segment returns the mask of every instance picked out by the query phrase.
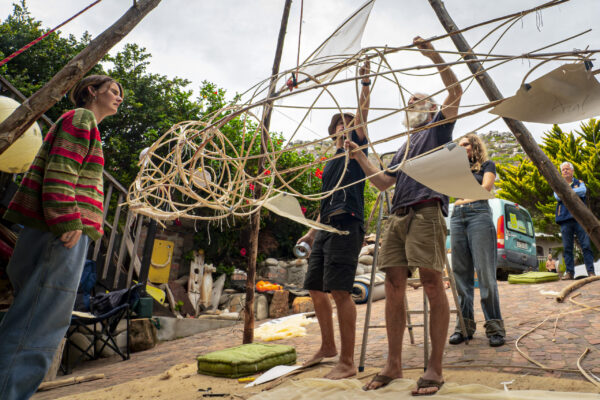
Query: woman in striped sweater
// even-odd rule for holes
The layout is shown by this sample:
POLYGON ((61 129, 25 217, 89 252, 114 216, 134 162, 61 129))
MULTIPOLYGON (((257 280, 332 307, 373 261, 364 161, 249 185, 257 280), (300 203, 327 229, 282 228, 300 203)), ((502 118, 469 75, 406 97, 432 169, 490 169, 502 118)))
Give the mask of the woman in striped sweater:
POLYGON ((102 236, 103 202, 103 170, 104 162, 100 133, 97 126, 105 117, 115 114, 123 99, 123 90, 120 84, 108 76, 92 75, 83 79, 71 92, 71 100, 77 108, 64 113, 50 129, 37 155, 22 181, 19 189, 13 198, 4 217, 13 222, 25 226, 19 237, 7 269, 15 294, 14 302, 0 324, 0 399, 28 399, 36 390, 50 366, 55 352, 68 328, 78 286, 90 241, 97 240, 102 236))

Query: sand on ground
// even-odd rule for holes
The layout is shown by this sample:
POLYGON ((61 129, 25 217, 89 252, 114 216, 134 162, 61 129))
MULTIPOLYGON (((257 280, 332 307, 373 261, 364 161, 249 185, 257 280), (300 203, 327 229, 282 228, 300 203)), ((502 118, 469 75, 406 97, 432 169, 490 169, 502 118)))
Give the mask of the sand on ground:
MULTIPOLYGON (((246 383, 239 383, 237 379, 220 378, 197 374, 196 364, 177 364, 162 374, 138 379, 122 384, 94 391, 64 397, 60 399, 80 400, 163 399, 176 399, 181 400, 207 398, 232 399, 246 399, 264 390, 269 390, 291 379, 296 380, 308 378, 319 378, 324 376, 330 369, 332 365, 328 363, 323 363, 301 373, 249 388, 245 388, 246 383)), ((544 390, 562 392, 577 392, 598 393, 599 389, 590 382, 572 379, 534 376, 525 374, 521 375, 468 369, 455 369, 448 367, 444 372, 445 381, 460 384, 480 384, 497 389, 503 389, 502 382, 514 381, 507 387, 512 390, 544 390)), ((366 383, 379 370, 375 368, 368 368, 363 372, 354 377, 366 383)), ((417 380, 423 370, 417 369, 405 370, 405 378, 417 380)))

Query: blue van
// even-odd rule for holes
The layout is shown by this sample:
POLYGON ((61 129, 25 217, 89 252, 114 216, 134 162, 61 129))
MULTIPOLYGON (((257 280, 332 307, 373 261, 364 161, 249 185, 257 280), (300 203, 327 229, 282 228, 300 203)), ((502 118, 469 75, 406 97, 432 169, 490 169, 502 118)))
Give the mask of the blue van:
MULTIPOLYGON (((535 233, 531 216, 525 208, 513 202, 502 199, 490 199, 488 202, 492 211, 492 218, 495 225, 497 237, 497 255, 498 259, 497 264, 497 275, 498 279, 505 280, 508 276, 508 272, 515 272, 519 273, 529 270, 537 270, 538 264, 536 253, 536 248, 535 233)), ((449 217, 445 218, 448 228, 448 235, 446 241, 446 248, 450 250, 450 217, 452 213, 454 204, 449 204, 449 217)))

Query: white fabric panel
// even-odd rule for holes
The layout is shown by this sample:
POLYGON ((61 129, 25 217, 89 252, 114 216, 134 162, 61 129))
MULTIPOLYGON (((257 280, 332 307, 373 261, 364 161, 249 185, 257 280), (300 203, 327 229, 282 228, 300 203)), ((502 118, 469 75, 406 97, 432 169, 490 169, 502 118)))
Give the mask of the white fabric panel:
MULTIPOLYGON (((361 48, 361 43, 364 30, 375 0, 368 0, 340 25, 327 40, 323 43, 303 62, 298 75, 298 80, 300 81, 306 78, 306 74, 315 76, 324 71, 335 66, 345 60, 346 56, 356 54, 361 48)), ((331 79, 335 75, 335 71, 316 78, 320 81, 325 82, 331 79)))

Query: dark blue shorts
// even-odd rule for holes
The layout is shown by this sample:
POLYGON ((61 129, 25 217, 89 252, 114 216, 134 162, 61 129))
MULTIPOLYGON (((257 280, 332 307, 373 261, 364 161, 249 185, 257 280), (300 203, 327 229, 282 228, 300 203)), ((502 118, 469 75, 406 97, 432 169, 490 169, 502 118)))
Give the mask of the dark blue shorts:
POLYGON ((362 246, 365 232, 362 221, 348 214, 340 214, 322 222, 342 231, 349 231, 349 235, 341 235, 329 232, 321 231, 317 233, 309 259, 308 268, 304 284, 305 290, 314 290, 326 292, 337 290, 351 292, 357 267, 359 253, 362 246))

